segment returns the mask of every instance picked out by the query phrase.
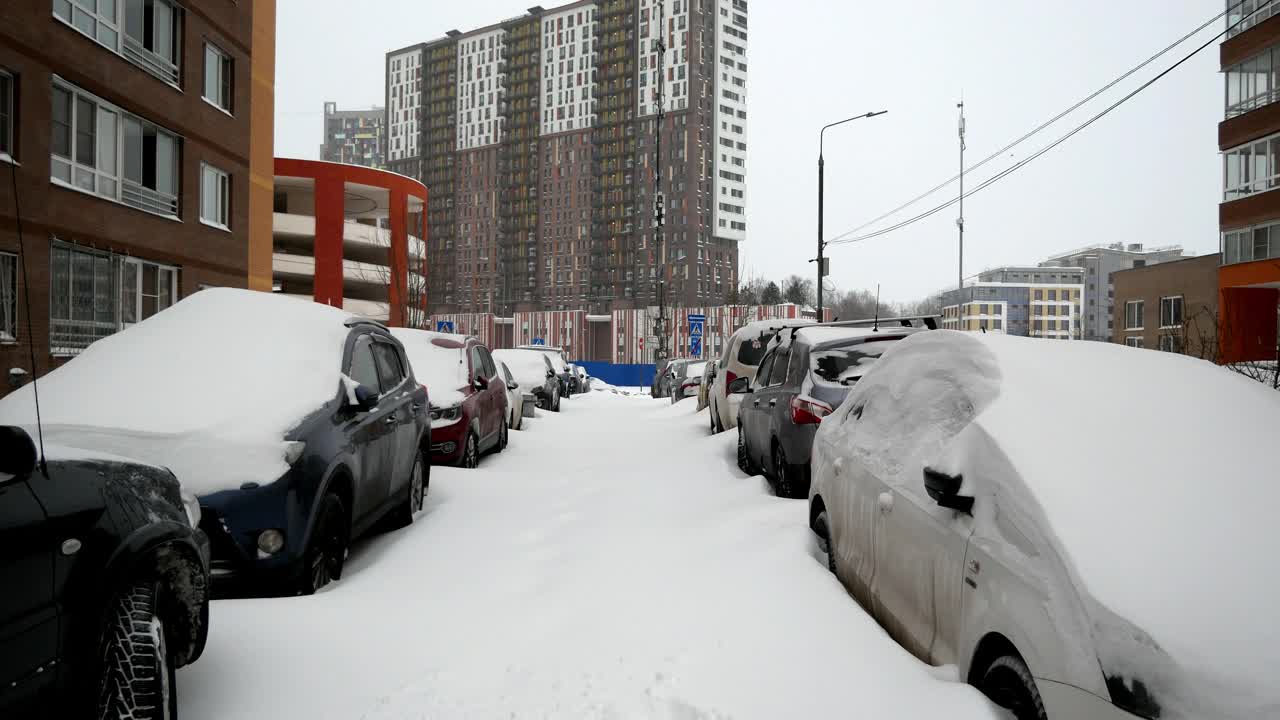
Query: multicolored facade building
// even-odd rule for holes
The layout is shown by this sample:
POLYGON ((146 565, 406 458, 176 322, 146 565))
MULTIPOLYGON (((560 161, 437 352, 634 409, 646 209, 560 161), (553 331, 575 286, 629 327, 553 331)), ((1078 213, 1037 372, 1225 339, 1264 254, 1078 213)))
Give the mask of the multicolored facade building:
POLYGON ((525 14, 467 32, 449 31, 444 38, 395 50, 386 54, 387 162, 390 170, 421 180, 428 188, 428 297, 434 313, 447 314, 484 312, 505 316, 541 310, 603 314, 657 305, 660 281, 665 278, 665 302, 675 308, 722 304, 737 285, 738 243, 746 238, 746 90, 747 4, 745 0, 606 0, 576 2, 551 9, 533 7, 525 14), (664 199, 665 221, 661 243, 654 224, 655 180, 664 199), (660 139, 657 121, 659 67, 663 75, 663 118, 660 139), (659 63, 658 40, 666 47, 659 63))

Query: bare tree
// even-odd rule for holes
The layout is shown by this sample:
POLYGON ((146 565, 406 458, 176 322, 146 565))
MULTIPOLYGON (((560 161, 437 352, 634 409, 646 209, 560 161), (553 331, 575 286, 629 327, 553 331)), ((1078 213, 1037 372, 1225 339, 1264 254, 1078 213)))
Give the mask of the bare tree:
POLYGON ((1280 389, 1280 342, 1276 350, 1276 359, 1271 361, 1253 361, 1223 364, 1224 354, 1220 341, 1232 339, 1238 330, 1228 322, 1223 322, 1209 307, 1201 305, 1192 313, 1184 317, 1182 328, 1163 329, 1159 338, 1160 345, 1158 349, 1176 352, 1220 364, 1241 375, 1270 386, 1274 389, 1280 389))

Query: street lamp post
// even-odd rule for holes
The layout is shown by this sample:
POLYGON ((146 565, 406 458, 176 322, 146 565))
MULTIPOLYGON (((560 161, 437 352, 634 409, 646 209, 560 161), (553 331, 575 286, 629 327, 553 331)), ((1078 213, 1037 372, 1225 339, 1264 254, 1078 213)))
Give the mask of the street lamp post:
POLYGON ((823 300, 823 278, 825 274, 824 252, 826 243, 824 239, 823 229, 824 215, 824 170, 823 145, 825 130, 832 127, 860 119, 873 117, 887 113, 887 110, 870 112, 828 124, 822 127, 820 131, 820 149, 818 161, 818 208, 817 279, 817 322, 822 322, 823 300))

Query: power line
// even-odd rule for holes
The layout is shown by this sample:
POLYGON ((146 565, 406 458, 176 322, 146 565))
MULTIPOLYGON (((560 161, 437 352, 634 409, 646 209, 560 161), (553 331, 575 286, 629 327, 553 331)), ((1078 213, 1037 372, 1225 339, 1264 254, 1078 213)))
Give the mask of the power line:
MULTIPOLYGON (((892 215, 945 187, 961 177, 960 173, 892 210, 828 241, 828 245, 849 243, 873 238, 896 230, 928 217, 959 202, 961 198, 970 196, 1011 173, 1065 141, 1124 103, 1208 47, 1254 14, 1271 4, 1272 0, 1265 0, 1257 8, 1121 99, 1051 144, 971 190, 923 213, 883 229, 860 236, 850 237, 860 230, 892 215)), ((1146 66, 1243 4, 1241 0, 1150 58, 1109 83, 1105 86, 981 161, 964 170, 970 173, 1033 136, 1146 66)))

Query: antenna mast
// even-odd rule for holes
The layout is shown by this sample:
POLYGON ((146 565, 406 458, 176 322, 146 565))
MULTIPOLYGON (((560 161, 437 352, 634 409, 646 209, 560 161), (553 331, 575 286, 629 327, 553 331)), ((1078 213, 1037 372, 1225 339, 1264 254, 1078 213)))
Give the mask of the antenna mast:
POLYGON ((963 204, 964 196, 964 153, 966 148, 965 139, 966 133, 963 98, 957 105, 960 114, 958 129, 960 152, 960 175, 959 216, 957 220, 959 235, 958 260, 958 290, 962 293, 963 285, 964 222, 963 204))
POLYGON ((16 164, 11 164, 15 216, 22 268, 22 277, 25 311, 27 323, 29 356, 31 365, 32 387, 36 415, 37 433, 39 448, 39 469, 47 478, 48 474, 43 439, 43 433, 39 399, 36 360, 30 298, 29 279, 26 260, 27 260, 18 195, 18 186, 16 174, 16 164))

